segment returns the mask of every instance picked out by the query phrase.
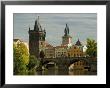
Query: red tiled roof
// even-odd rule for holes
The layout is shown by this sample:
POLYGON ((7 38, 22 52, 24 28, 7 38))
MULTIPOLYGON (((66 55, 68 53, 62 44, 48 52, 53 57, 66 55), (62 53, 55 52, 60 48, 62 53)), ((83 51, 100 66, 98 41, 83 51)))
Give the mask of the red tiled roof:
POLYGON ((46 47, 54 47, 52 45, 47 42, 45 43, 46 47))

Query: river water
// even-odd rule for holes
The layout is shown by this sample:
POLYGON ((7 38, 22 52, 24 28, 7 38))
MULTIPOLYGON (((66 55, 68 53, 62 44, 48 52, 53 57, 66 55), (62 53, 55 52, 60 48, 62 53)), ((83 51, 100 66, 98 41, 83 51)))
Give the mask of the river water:
POLYGON ((53 69, 50 69, 46 70, 38 71, 37 70, 36 75, 97 75, 97 72, 95 72, 84 70, 77 70, 69 71, 63 70, 53 69))

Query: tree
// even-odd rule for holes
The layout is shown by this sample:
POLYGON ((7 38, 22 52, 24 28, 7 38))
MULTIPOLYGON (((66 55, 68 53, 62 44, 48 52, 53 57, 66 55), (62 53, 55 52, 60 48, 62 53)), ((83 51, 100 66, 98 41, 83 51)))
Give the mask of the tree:
POLYGON ((87 46, 86 44, 87 47, 86 54, 91 57, 97 57, 97 44, 95 40, 91 39, 87 39, 87 46))
POLYGON ((31 55, 29 59, 29 64, 27 66, 29 70, 32 69, 36 66, 38 66, 39 61, 38 61, 34 55, 31 55))
POLYGON ((36 68, 39 67, 40 63, 40 61, 33 55, 31 55, 29 59, 29 64, 27 65, 29 73, 27 74, 32 75, 34 75, 36 71, 36 68))
POLYGON ((28 50, 26 46, 23 42, 20 42, 16 44, 14 42, 13 46, 13 50, 14 64, 14 74, 17 75, 22 75, 27 74, 28 70, 26 66, 28 65, 29 61, 29 55, 28 50))

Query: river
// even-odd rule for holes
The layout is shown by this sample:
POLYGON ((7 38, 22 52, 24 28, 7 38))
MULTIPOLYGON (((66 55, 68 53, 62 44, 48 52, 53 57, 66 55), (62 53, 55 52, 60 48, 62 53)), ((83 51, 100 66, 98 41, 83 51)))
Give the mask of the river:
POLYGON ((97 72, 95 72, 84 70, 77 70, 69 71, 63 70, 53 69, 50 69, 46 70, 38 71, 37 70, 36 75, 97 75, 97 72))

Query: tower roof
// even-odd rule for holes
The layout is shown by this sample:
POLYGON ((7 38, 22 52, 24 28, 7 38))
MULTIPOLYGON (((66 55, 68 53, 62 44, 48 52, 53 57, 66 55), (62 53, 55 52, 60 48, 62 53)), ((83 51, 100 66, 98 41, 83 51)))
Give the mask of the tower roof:
POLYGON ((39 15, 38 17, 35 21, 34 30, 38 31, 42 31, 42 28, 39 21, 39 15))
POLYGON ((79 42, 79 38, 75 45, 80 46, 82 45, 80 41, 79 42))

